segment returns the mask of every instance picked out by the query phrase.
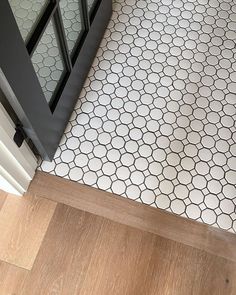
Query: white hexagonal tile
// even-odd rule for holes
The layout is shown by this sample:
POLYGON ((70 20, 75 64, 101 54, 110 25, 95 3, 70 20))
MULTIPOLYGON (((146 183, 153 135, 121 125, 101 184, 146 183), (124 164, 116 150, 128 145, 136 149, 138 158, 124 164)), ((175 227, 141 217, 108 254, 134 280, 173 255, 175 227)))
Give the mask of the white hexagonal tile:
POLYGON ((177 214, 181 214, 184 213, 184 212, 186 208, 186 206, 182 200, 181 200, 176 199, 172 201, 170 206, 173 212, 177 214))
POLYGON ((210 194, 209 194, 205 196, 204 202, 207 207, 207 208, 214 209, 218 208, 219 206, 219 200, 216 195, 210 194))
POLYGON ((235 212, 235 203, 231 200, 227 199, 223 199, 222 201, 221 199, 220 206, 221 210, 225 213, 227 214, 231 214, 231 213, 235 212))
POLYGON ((142 192, 140 197, 142 201, 146 204, 150 204, 154 203, 156 197, 154 192, 150 190, 146 190, 142 192))
POLYGON ((205 223, 210 224, 210 225, 215 223, 216 221, 217 216, 216 215, 214 211, 210 209, 205 209, 202 213, 201 215, 202 219, 205 223))
POLYGON ((222 229, 226 229, 226 230, 231 228, 232 224, 232 220, 229 215, 225 214, 222 214, 218 216, 217 219, 217 223, 222 229))
POLYGON ((189 204, 191 205, 188 205, 186 209, 186 213, 189 218, 196 219, 200 218, 201 214, 201 210, 200 209, 197 205, 193 204, 189 204))

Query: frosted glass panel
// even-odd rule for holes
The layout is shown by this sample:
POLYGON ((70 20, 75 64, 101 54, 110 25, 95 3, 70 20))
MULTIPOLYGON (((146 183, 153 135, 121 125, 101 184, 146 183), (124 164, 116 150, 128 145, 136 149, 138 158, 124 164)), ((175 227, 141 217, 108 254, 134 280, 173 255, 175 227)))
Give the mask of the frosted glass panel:
POLYGON ((62 76, 64 71, 64 67, 61 55, 58 46, 53 26, 51 21, 50 21, 32 57, 32 62, 47 102, 50 102, 57 86, 62 76))
POLYGON ((9 0, 9 2, 18 26, 22 36, 25 42, 28 39, 30 34, 33 30, 38 21, 47 5, 48 1, 46 0, 9 0))
POLYGON ((88 6, 88 10, 90 15, 92 13, 93 9, 97 2, 97 0, 87 0, 88 6))
POLYGON ((80 8, 78 0, 61 0, 60 2, 60 6, 65 32, 66 37, 69 51, 71 54, 76 44, 80 34, 81 33, 83 28, 82 25, 80 8))

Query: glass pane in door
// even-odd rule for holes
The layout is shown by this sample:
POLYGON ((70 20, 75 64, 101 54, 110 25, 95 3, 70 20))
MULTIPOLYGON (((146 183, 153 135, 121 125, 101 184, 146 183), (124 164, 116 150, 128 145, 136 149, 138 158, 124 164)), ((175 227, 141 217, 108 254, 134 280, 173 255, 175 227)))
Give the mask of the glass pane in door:
POLYGON ((73 50, 77 44, 77 42, 83 30, 82 20, 79 2, 78 0, 61 0, 59 5, 60 5, 64 28, 67 41, 68 47, 70 54, 72 54, 73 50))
POLYGON ((9 0, 9 3, 13 12, 15 18, 23 39, 27 41, 30 35, 33 31, 37 23, 45 9, 49 1, 45 0, 9 0))
POLYGON ((62 78, 64 77, 65 71, 64 64, 60 53, 59 46, 57 42, 56 36, 52 22, 50 21, 46 29, 35 50, 32 56, 32 62, 40 83, 46 99, 48 103, 52 100, 53 95, 62 78))

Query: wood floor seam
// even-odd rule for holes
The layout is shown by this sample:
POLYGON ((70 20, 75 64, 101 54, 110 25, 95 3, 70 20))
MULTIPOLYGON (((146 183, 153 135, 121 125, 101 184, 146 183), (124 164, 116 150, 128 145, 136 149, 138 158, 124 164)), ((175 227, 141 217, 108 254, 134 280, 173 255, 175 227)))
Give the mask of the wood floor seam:
POLYGON ((205 251, 231 260, 236 262, 236 235, 198 222, 181 217, 171 213, 135 202, 97 189, 55 176, 49 174, 44 172, 37 172, 35 177, 30 186, 29 193, 33 193, 40 197, 46 198, 54 201, 60 203, 104 217, 119 223, 123 224, 156 234, 165 238, 179 242, 205 251))
POLYGON ((5 261, 0 259, 0 264, 1 262, 6 264, 7 265, 18 268, 19 269, 21 269, 25 271, 29 272, 32 270, 28 269, 27 269, 23 267, 19 266, 15 264, 9 263, 11 262, 7 262, 5 261))
POLYGON ((41 243, 56 207, 56 203, 50 200, 42 199, 35 196, 26 195, 23 197, 7 195, 8 196, 0 212, 0 229, 1 233, 0 246, 0 259, 11 264, 30 270, 32 267, 40 247, 41 243))
POLYGON ((7 197, 7 193, 1 190, 0 191, 0 212, 2 207, 3 206, 5 201, 7 197))

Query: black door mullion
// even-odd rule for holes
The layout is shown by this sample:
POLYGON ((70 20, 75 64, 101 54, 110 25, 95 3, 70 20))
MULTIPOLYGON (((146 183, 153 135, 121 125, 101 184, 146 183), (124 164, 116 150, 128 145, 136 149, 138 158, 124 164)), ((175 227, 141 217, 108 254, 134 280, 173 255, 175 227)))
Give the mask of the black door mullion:
POLYGON ((90 22, 88 8, 87 0, 79 0, 79 3, 82 14, 85 30, 86 32, 89 31, 90 26, 90 22))
POLYGON ((66 38, 63 22, 59 6, 59 4, 53 16, 53 23, 55 27, 55 30, 57 38, 59 42, 59 45, 64 62, 66 67, 69 72, 71 72, 72 68, 72 64, 71 60, 67 43, 66 38))
POLYGON ((56 9, 52 18, 52 22, 54 27, 54 29, 56 36, 58 42, 59 48, 65 69, 65 73, 61 80, 59 81, 57 86, 55 90, 54 97, 51 102, 50 104, 50 108, 53 113, 57 105, 59 99, 69 77, 73 67, 72 64, 69 51, 64 28, 63 23, 63 22, 60 10, 60 6, 58 4, 57 9, 56 9))
POLYGON ((30 37, 28 43, 27 41, 26 47, 30 56, 32 56, 32 55, 40 40, 52 16, 56 10, 58 5, 57 2, 53 1, 50 1, 43 14, 33 32, 30 37))

